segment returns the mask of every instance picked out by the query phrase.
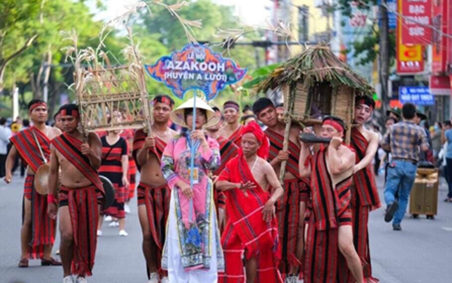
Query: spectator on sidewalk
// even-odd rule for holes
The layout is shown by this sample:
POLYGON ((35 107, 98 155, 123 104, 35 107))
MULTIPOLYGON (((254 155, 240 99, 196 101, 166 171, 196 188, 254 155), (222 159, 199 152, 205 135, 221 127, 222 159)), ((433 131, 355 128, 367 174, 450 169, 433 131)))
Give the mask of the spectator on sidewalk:
POLYGON ((442 130, 441 142, 444 144, 448 143, 447 144, 447 145, 445 153, 446 163, 446 167, 445 174, 449 189, 447 197, 445 200, 447 202, 452 202, 452 130, 450 126, 452 122, 452 118, 449 124, 444 123, 442 130))
POLYGON ((11 136, 11 130, 6 125, 6 120, 3 116, 0 119, 0 178, 3 178, 5 175, 5 164, 8 151, 8 148, 9 140, 11 136))
POLYGON ((389 166, 386 187, 384 194, 387 206, 385 220, 387 222, 393 221, 393 229, 397 231, 401 231, 401 223, 406 211, 409 196, 415 179, 420 152, 428 150, 429 146, 425 130, 415 124, 416 114, 416 106, 411 103, 405 103, 402 109, 403 121, 393 125, 386 134, 381 142, 382 148, 392 153, 392 160, 389 166), (396 199, 396 194, 398 194, 398 202, 396 199))

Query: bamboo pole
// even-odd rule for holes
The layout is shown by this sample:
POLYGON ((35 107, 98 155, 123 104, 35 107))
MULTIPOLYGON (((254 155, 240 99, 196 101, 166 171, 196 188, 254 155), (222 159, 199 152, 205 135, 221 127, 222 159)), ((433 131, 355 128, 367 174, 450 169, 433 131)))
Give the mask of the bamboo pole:
MULTIPOLYGON (((287 151, 289 147, 289 138, 292 120, 292 118, 290 114, 293 114, 294 103, 295 99, 296 89, 296 82, 290 84, 289 92, 289 99, 287 103, 288 107, 287 108, 287 113, 285 113, 286 126, 285 129, 284 136, 283 151, 287 151)), ((284 161, 281 163, 279 180, 282 185, 284 184, 284 178, 286 170, 287 161, 284 161)))

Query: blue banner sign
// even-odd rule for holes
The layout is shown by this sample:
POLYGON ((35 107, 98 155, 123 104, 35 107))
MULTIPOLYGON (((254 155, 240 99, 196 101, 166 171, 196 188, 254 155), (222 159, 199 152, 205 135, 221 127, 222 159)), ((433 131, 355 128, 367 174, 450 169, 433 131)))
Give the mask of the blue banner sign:
POLYGON ((433 95, 431 95, 430 90, 428 87, 399 87, 399 100, 403 103, 409 102, 414 104, 417 105, 435 105, 435 100, 433 95))

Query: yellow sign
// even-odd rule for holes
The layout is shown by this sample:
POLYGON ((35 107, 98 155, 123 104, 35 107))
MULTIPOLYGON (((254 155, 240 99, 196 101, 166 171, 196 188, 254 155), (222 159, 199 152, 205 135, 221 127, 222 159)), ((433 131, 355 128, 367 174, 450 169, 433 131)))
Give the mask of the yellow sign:
POLYGON ((420 45, 412 45, 408 46, 408 45, 399 44, 398 52, 399 52, 398 60, 406 62, 411 61, 411 62, 416 61, 422 61, 423 57, 422 50, 422 46, 420 45))

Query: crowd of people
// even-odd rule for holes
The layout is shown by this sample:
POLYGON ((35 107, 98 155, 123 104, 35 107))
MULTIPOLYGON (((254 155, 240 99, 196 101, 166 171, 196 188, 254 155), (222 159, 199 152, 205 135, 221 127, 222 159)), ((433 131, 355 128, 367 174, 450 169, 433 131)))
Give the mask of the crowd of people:
MULTIPOLYGON (((197 101, 195 111, 193 98, 175 109, 171 96, 159 95, 153 99, 153 123, 148 130, 119 130, 85 134, 79 129, 80 113, 76 104, 62 105, 55 117, 55 127, 47 126, 47 104, 40 100, 32 100, 28 106, 32 126, 18 132, 10 138, 6 133, 4 119, 0 119, 0 142, 11 140, 8 157, 0 144, 0 158, 6 159, 5 182, 10 183, 15 161, 19 156, 28 165, 24 188, 24 201, 20 267, 27 268, 29 259, 41 259, 42 265, 63 265, 63 283, 86 282, 86 277, 92 275, 98 238, 102 236, 102 221, 108 217, 112 226, 119 226, 119 236, 127 236, 125 219, 130 200, 137 196, 139 220, 143 233, 142 251, 146 261, 149 283, 171 282, 295 282, 302 279, 305 283, 324 282, 379 282, 372 274, 368 229, 369 213, 381 206, 376 184, 373 160, 380 147, 385 153, 384 162, 387 168, 386 186, 384 196, 387 207, 384 221, 393 221, 393 229, 399 232, 418 163, 440 155, 441 148, 432 151, 432 141, 436 138, 418 125, 422 117, 413 104, 406 103, 401 113, 390 111, 386 120, 387 133, 382 137, 364 125, 370 121, 376 103, 367 96, 356 98, 350 144, 344 143, 347 127, 340 118, 326 115, 318 125, 303 128, 294 123, 289 130, 288 150, 284 150, 284 109, 267 98, 260 98, 251 106, 242 110, 236 101, 226 101, 222 109, 210 106, 202 100, 197 101), (50 161, 49 190, 47 195, 38 194, 34 186, 35 172, 50 161), (105 191, 99 176, 107 177, 113 185, 115 194, 113 204, 104 210, 105 191), (299 140, 301 132, 316 132, 320 137, 331 139, 329 143, 310 144, 299 140), (60 250, 61 262, 52 257, 57 217, 61 239, 60 250), (135 179, 137 169, 141 173, 137 187, 135 179), (286 169, 280 177, 282 164, 286 169)), ((438 140, 444 144, 448 174, 452 177, 452 131, 449 123, 445 123, 438 140)), ((110 118, 119 121, 129 118, 119 109, 111 113, 110 118)), ((452 202, 451 181, 449 177, 450 192, 446 201, 452 202)))

